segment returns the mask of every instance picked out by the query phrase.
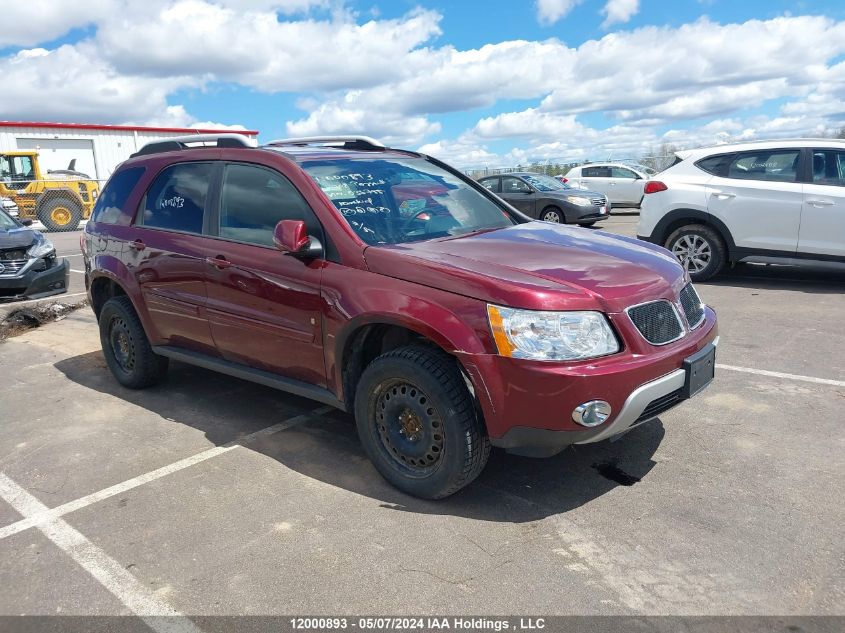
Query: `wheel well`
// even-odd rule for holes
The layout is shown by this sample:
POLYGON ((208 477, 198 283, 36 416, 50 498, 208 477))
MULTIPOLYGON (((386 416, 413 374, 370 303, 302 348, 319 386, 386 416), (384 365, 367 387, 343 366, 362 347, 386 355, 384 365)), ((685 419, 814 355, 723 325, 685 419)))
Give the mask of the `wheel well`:
POLYGON ((93 280, 91 287, 92 307, 97 318, 99 318, 102 307, 111 298, 127 294, 123 288, 116 282, 106 277, 100 277, 93 280))
MULTIPOLYGON (((344 399, 347 411, 354 411, 354 401, 356 388, 361 376, 368 365, 381 355, 394 349, 414 343, 439 349, 447 353, 440 345, 422 334, 401 326, 390 324, 369 324, 361 327, 351 334, 345 344, 341 361, 344 399)), ((471 393, 475 397, 474 388, 459 363, 456 361, 471 393)))
POLYGON ((720 237, 727 252, 729 249, 730 244, 723 231, 715 224, 699 218, 693 218, 688 217, 676 219, 670 222, 663 231, 661 237, 659 245, 664 246, 666 241, 671 234, 678 229, 684 226, 691 225, 700 225, 708 228, 712 230, 720 237))

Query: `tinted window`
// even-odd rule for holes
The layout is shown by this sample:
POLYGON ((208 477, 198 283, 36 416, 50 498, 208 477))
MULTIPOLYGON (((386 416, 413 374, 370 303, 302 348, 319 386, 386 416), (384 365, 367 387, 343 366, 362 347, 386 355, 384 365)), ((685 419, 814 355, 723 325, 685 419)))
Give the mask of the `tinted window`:
MULTIPOLYGON (((708 173, 715 175, 721 175, 723 172, 723 166, 731 157, 731 155, 718 155, 709 157, 699 160, 696 164, 698 167, 708 173)), ((676 158, 677 162, 672 164, 676 164, 681 161, 676 158)))
POLYGON ((511 193, 523 193, 530 192, 531 188, 526 183, 519 179, 514 177, 502 177, 502 192, 506 194, 511 193))
POLYGON ((813 155, 813 167, 812 182, 818 184, 840 186, 845 186, 845 152, 833 150, 814 150, 813 155))
POLYGON ((561 191, 565 189, 564 185, 556 179, 542 174, 525 175, 523 179, 536 189, 542 192, 561 191))
POLYGON ((361 239, 369 244, 394 244, 460 235, 512 226, 515 222, 506 212, 458 175, 420 158, 387 157, 389 158, 330 159, 306 161, 301 164, 361 239))
POLYGON ((226 167, 223 181, 220 210, 219 236, 235 240, 273 247, 273 235, 276 224, 283 219, 304 220, 312 236, 320 231, 318 221, 298 190, 281 174, 272 170, 255 166, 233 164, 226 167))
POLYGON ((617 178, 628 179, 636 179, 637 175, 632 171, 626 168, 618 167, 611 167, 611 177, 617 178))
POLYGON ((498 193, 500 192, 499 181, 499 177, 494 177, 492 178, 487 178, 479 181, 481 185, 492 192, 498 193))
POLYGON ((202 233, 204 209, 213 168, 211 163, 185 163, 169 167, 157 177, 148 191, 144 201, 141 222, 144 226, 191 233, 202 233))
POLYGON ((760 150, 753 152, 748 152, 737 154, 730 163, 728 167, 727 177, 741 179, 786 182, 795 182, 799 154, 799 150, 760 150))
POLYGON ((610 168, 606 167, 583 167, 582 170, 582 177, 601 177, 606 178, 611 176, 611 172, 610 168))
POLYGON ((119 171, 110 178, 101 192, 92 212, 92 220, 96 222, 113 223, 117 221, 130 195, 145 171, 145 167, 134 167, 119 171))

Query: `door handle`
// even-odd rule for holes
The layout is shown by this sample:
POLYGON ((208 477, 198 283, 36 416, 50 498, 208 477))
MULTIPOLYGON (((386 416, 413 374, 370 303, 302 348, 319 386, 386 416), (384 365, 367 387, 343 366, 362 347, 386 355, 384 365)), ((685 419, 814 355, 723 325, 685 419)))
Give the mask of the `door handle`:
POLYGON ((713 191, 712 194, 714 196, 721 199, 726 199, 735 198, 736 194, 732 193, 717 191, 713 191))
POLYGON ((219 269, 223 269, 232 266, 232 263, 223 256, 219 255, 213 258, 209 257, 205 258, 206 263, 215 267, 219 269))
POLYGON ((806 200, 807 204, 811 205, 815 207, 824 207, 833 206, 835 203, 829 200, 812 199, 810 200, 806 200))
POLYGON ((140 239, 137 239, 132 242, 130 242, 129 246, 133 249, 139 251, 143 251, 146 247, 144 242, 140 239))

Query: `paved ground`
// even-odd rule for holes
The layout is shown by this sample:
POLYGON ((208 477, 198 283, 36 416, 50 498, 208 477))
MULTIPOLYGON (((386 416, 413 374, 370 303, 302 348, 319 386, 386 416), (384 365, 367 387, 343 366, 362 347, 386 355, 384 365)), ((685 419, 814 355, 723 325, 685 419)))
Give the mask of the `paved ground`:
MULTIPOLYGON (((845 340, 841 335, 845 301, 845 281, 832 273, 745 265, 699 290, 720 315, 719 371, 715 383, 698 398, 613 442, 574 448, 545 461, 494 453, 479 482, 445 502, 424 502, 403 495, 385 484, 365 459, 348 416, 329 412, 311 402, 177 363, 164 385, 144 392, 122 390, 105 370, 93 317, 89 309, 0 344, 0 371, 5 378, 0 411, 0 614, 332 614, 474 613, 503 614, 845 614, 845 548, 843 544, 845 455, 845 340)), ((621 216, 610 220, 609 229, 631 235, 637 217, 621 216)), ((52 236, 60 249, 75 250, 74 236, 52 236)))

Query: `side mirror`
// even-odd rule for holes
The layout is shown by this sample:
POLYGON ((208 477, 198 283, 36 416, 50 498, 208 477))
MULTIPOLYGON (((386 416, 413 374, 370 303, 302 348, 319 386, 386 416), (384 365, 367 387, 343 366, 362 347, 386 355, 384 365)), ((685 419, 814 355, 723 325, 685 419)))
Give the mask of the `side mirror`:
POLYGON ((21 224, 26 227, 30 226, 33 224, 33 220, 29 219, 22 219, 24 220, 20 220, 21 224))
POLYGON ((323 252, 322 246, 317 239, 308 235, 305 222, 301 220, 282 220, 275 226, 273 240, 275 245, 282 253, 302 258, 313 258, 320 257, 323 252))

